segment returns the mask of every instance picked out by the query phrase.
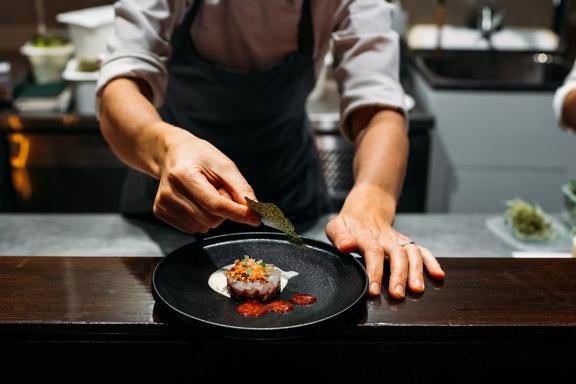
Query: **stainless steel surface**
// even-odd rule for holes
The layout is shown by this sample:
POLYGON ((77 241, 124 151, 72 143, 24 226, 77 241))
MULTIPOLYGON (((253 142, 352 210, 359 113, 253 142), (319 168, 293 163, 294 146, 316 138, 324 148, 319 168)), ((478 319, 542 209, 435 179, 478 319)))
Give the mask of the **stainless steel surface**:
MULTIPOLYGON (((0 214, 0 256, 162 256, 194 240, 194 237, 167 226, 126 218, 116 214, 0 214)), ((399 214, 396 219, 395 228, 408 236, 419 244, 429 248, 438 257, 510 257, 512 249, 502 242, 485 227, 487 215, 399 214)), ((303 233, 303 236, 326 242, 325 226, 334 215, 327 215, 320 218, 311 229, 303 233)))

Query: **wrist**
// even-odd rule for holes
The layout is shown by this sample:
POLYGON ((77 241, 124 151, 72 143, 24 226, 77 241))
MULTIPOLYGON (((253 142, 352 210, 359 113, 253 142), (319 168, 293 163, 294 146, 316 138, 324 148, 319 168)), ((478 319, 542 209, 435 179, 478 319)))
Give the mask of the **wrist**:
POLYGON ((191 135, 189 132, 160 120, 149 125, 141 131, 138 148, 139 148, 145 160, 149 173, 156 178, 160 178, 161 174, 166 162, 167 155, 171 149, 185 138, 189 138, 191 135))
POLYGON ((387 190, 379 185, 367 182, 357 182, 348 195, 344 203, 342 211, 348 211, 376 213, 382 217, 389 223, 393 223, 396 212, 397 199, 395 193, 387 190))

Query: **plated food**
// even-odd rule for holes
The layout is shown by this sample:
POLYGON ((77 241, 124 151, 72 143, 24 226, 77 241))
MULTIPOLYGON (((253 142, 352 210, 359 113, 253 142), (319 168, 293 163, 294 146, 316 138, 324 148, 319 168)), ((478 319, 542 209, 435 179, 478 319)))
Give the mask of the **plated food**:
MULTIPOLYGON (((228 285, 228 278, 226 274, 229 271, 236 265, 234 264, 230 264, 213 272, 209 277, 208 284, 211 289, 218 293, 227 297, 232 297, 228 285)), ((290 279, 298 275, 298 273, 293 271, 284 271, 281 269, 266 262, 266 265, 280 273, 280 292, 285 288, 288 283, 289 279, 290 279)), ((254 283, 254 288, 258 287, 254 283)), ((245 298, 244 300, 251 299, 249 298, 245 298)))
POLYGON ((306 306, 316 303, 317 299, 315 296, 307 294, 295 294, 288 301, 282 300, 275 300, 266 304, 256 301, 250 301, 242 303, 236 307, 236 313, 245 317, 259 317, 269 312, 284 314, 293 311, 295 305, 306 306))
POLYGON ((329 327, 354 322, 365 309, 365 300, 368 284, 366 271, 358 259, 350 254, 339 253, 332 245, 310 239, 304 239, 306 247, 294 247, 283 233, 251 233, 230 234, 208 238, 192 242, 175 250, 162 259, 155 268, 151 282, 151 288, 159 316, 167 322, 176 322, 200 332, 214 333, 220 336, 265 339, 274 339, 298 336, 314 332, 321 332, 329 327), (247 317, 238 313, 237 308, 242 302, 232 299, 228 291, 225 272, 233 266, 235 259, 243 259, 244 255, 273 264, 281 270, 281 292, 279 296, 265 303, 266 313, 257 317, 247 317), (283 313, 271 312, 276 300, 289 301, 291 296, 298 293, 312 294, 317 297, 316 303, 310 306, 293 305, 293 311, 283 313))
POLYGON ((236 300, 242 301, 245 300, 257 300, 263 302, 269 301, 279 295, 281 290, 281 271, 272 264, 268 264, 261 260, 256 261, 246 255, 243 260, 236 260, 232 268, 225 272, 227 283, 227 287, 231 297, 236 300))
POLYGON ((290 302, 296 305, 299 305, 304 306, 313 304, 318 300, 315 296, 307 294, 295 294, 290 298, 290 302))
POLYGON ((269 312, 283 314, 293 311, 295 305, 302 306, 307 306, 315 303, 318 299, 312 295, 300 293, 292 295, 288 300, 278 300, 277 298, 288 283, 289 279, 299 274, 293 271, 286 272, 273 265, 262 260, 256 260, 246 255, 242 260, 235 260, 234 264, 229 265, 214 272, 209 278, 208 285, 215 291, 241 303, 235 308, 238 314, 248 318, 259 317, 269 312))

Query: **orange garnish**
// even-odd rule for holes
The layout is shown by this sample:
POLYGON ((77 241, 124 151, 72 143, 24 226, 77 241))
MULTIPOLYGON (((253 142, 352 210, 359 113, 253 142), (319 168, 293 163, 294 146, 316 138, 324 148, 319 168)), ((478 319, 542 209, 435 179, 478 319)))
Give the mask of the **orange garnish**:
POLYGON ((268 274, 273 265, 264 263, 262 260, 256 261, 246 255, 242 261, 236 260, 233 267, 224 273, 235 280, 246 282, 268 282, 268 274))

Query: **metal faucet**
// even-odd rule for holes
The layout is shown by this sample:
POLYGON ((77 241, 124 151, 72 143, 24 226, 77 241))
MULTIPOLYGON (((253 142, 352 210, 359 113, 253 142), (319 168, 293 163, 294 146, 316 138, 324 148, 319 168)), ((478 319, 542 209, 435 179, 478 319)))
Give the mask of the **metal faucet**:
POLYGON ((504 17, 504 12, 499 12, 495 13, 493 8, 489 5, 484 5, 480 7, 478 17, 478 27, 480 31, 482 38, 486 40, 491 44, 492 35, 502 26, 504 17))
POLYGON ((441 52, 442 46, 442 30, 445 23, 446 15, 446 0, 436 0, 436 10, 435 15, 437 30, 437 39, 436 50, 441 52))

